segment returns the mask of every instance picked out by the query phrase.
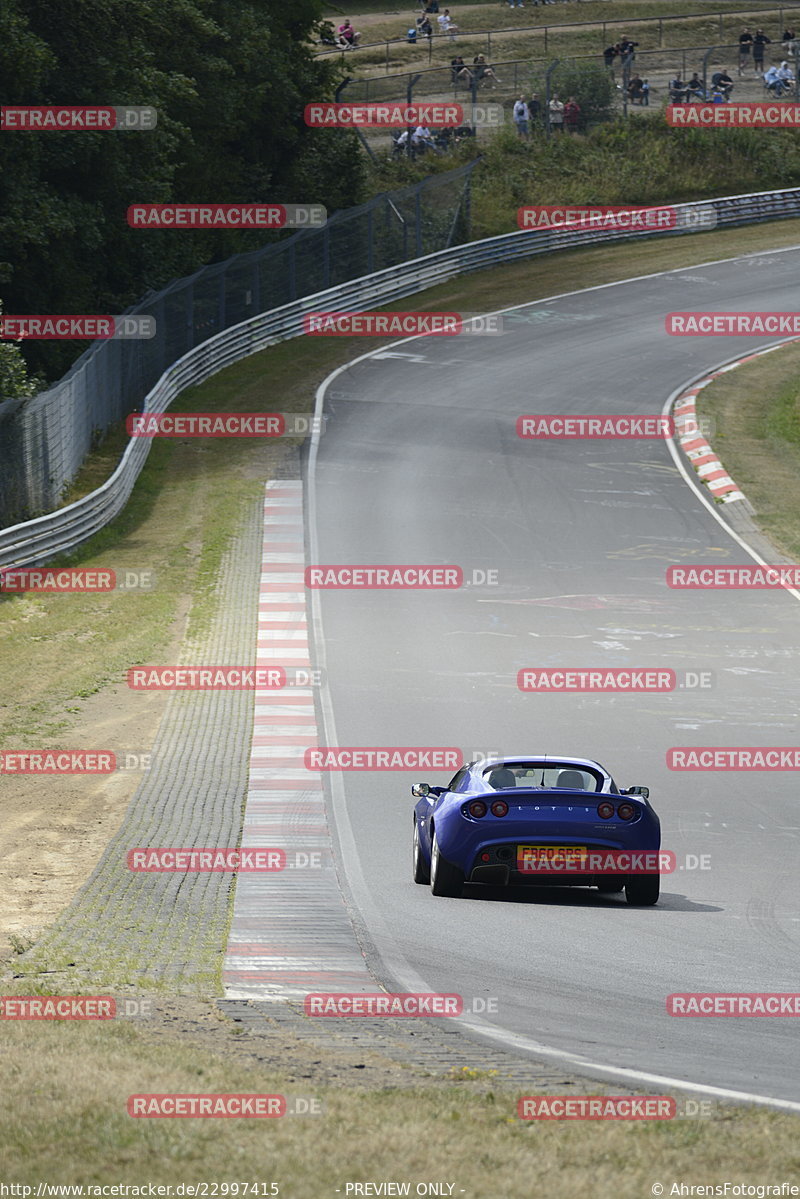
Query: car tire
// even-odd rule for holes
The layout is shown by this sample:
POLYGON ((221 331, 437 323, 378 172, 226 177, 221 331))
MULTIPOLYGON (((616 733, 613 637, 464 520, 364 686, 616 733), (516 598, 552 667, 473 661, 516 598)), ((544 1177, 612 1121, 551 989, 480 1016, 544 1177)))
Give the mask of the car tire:
POLYGON ((464 881, 464 873, 444 859, 440 853, 437 836, 434 829, 432 841, 430 880, 431 891, 434 895, 442 897, 460 897, 464 881))
POLYGON ((625 886, 624 880, 618 880, 610 879, 596 885, 599 892, 609 894, 620 893, 624 890, 625 886))
POLYGON ((625 891, 628 904, 636 906, 652 906, 658 902, 660 891, 660 875, 631 876, 625 884, 625 891))
POLYGON ((413 879, 415 883, 425 885, 430 883, 430 870, 424 860, 422 855, 419 837, 419 828, 417 818, 414 819, 413 843, 413 879))

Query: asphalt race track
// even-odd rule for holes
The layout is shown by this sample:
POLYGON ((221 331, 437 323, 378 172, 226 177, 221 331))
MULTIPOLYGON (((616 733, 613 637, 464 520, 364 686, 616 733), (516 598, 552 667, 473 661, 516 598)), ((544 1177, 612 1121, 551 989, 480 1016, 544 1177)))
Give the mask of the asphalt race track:
POLYGON ((311 560, 324 563, 458 564, 470 578, 474 569, 497 571, 498 583, 444 591, 350 590, 318 592, 319 652, 328 672, 327 742, 344 746, 455 746, 471 757, 480 752, 573 754, 600 759, 621 785, 647 784, 662 822, 663 846, 679 856, 710 854, 710 867, 664 875, 659 906, 640 910, 595 890, 505 891, 467 887, 461 900, 439 899, 411 881, 412 773, 351 772, 331 776, 336 831, 348 888, 378 977, 392 986, 415 980, 432 990, 497 1000, 497 1013, 484 1018, 493 1028, 610 1071, 609 1078, 668 1079, 786 1101, 799 1101, 800 1045, 792 1018, 677 1018, 666 1015, 665 996, 675 992, 784 992, 796 990, 800 940, 800 795, 792 772, 673 772, 664 763, 669 746, 788 746, 797 743, 800 607, 787 591, 676 591, 665 586, 669 564, 753 562, 680 475, 663 441, 521 441, 514 426, 521 414, 658 414, 674 389, 706 370, 767 342, 765 338, 669 337, 664 314, 677 310, 793 311, 797 308, 800 248, 709 264, 543 301, 508 314, 502 336, 435 337, 393 345, 336 373, 323 391, 327 426, 311 465, 311 560), (713 672, 713 687, 658 695, 528 695, 517 690, 517 670, 529 667, 660 667, 713 672))

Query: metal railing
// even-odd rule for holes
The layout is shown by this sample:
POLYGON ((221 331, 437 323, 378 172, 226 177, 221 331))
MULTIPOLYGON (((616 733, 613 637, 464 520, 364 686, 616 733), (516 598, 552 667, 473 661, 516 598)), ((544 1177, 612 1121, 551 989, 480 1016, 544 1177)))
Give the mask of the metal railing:
POLYGON ((663 48, 664 26, 674 22, 717 19, 717 37, 720 42, 726 41, 725 20, 729 22, 729 33, 733 32, 733 26, 778 17, 777 23, 783 27, 785 19, 794 12, 800 14, 800 5, 785 4, 771 8, 759 9, 726 10, 709 13, 696 12, 654 17, 646 17, 559 23, 551 25, 528 25, 519 27, 484 30, 459 30, 454 42, 448 34, 438 32, 435 15, 431 22, 434 28, 434 36, 430 39, 418 37, 416 43, 409 43, 406 35, 374 42, 361 42, 355 47, 346 50, 338 47, 331 47, 317 52, 316 57, 339 55, 343 65, 368 50, 375 51, 380 47, 385 48, 384 65, 386 72, 390 72, 390 46, 411 46, 421 51, 427 42, 428 62, 432 61, 434 46, 469 45, 471 51, 476 44, 480 51, 491 57, 494 37, 496 51, 498 41, 505 37, 522 35, 541 40, 541 55, 546 56, 549 52, 549 42, 554 38, 573 31, 600 29, 599 39, 606 41, 609 29, 615 34, 632 30, 641 31, 636 27, 658 27, 658 46, 663 48))
MULTIPOLYGON (((727 65, 733 73, 736 85, 734 95, 737 100, 760 99, 763 94, 763 79, 751 70, 744 79, 737 74, 738 43, 719 43, 649 50, 637 49, 627 64, 615 63, 612 73, 616 82, 636 73, 657 81, 652 90, 652 103, 658 104, 668 95, 668 80, 677 72, 685 78, 695 70, 701 74, 710 56, 713 67, 727 65)), ((425 98, 467 99, 471 91, 469 84, 458 82, 450 65, 411 72, 349 79, 340 87, 339 97, 343 102, 364 104, 425 98)), ((491 62, 491 66, 497 77, 497 84, 489 90, 481 83, 477 93, 482 101, 504 102, 539 84, 553 60, 528 58, 491 62)), ((776 41, 767 48, 765 62, 793 58, 794 49, 776 41)), ((564 56, 561 63, 602 63, 602 54, 564 56)), ((624 99, 618 89, 617 101, 624 99)))
MULTIPOLYGON (((354 311, 395 301, 468 272, 525 259, 534 255, 603 242, 620 242, 654 234, 587 228, 576 229, 543 229, 517 232, 465 244, 355 279, 246 320, 219 333, 184 354, 166 370, 145 397, 144 412, 163 413, 185 388, 200 384, 219 371, 271 345, 304 333, 303 314, 316 310, 354 311)), ((152 445, 149 438, 132 438, 115 472, 101 487, 67 507, 38 518, 0 531, 0 567, 39 565, 80 545, 112 520, 125 505, 152 445)), ((800 216, 800 188, 704 200, 703 207, 712 208, 718 228, 800 216)), ((675 208, 688 216, 697 204, 680 204, 675 208)), ((657 236, 681 236, 688 228, 661 233, 657 236)))

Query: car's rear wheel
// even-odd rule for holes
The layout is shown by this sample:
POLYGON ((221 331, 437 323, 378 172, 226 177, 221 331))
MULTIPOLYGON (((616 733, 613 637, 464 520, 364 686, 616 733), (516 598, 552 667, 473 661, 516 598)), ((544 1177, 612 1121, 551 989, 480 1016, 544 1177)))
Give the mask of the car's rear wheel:
POLYGON ((651 875, 633 876, 628 879, 625 885, 626 900, 629 904, 637 906, 652 906, 658 902, 660 891, 660 875, 651 875))
POLYGON ((430 883, 430 870, 422 855, 420 843, 418 822, 415 816, 414 821, 413 846, 413 878, 415 883, 424 885, 430 883))
POLYGON ((464 882, 464 875, 462 871, 444 859, 440 852, 435 829, 432 840, 430 883, 432 893, 437 896, 450 897, 460 897, 464 882))
POLYGON ((598 891, 602 893, 618 893, 622 892, 625 886, 624 880, 617 880, 611 879, 597 884, 598 891))

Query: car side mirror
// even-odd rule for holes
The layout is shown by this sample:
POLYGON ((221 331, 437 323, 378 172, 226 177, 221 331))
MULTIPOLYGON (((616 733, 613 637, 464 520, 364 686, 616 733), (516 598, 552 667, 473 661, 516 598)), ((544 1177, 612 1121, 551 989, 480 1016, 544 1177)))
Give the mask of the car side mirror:
POLYGON ((633 796, 638 796, 645 800, 648 800, 650 792, 648 787, 644 786, 633 786, 627 789, 626 794, 633 796))
POLYGON ((411 795, 416 798, 426 798, 430 793, 430 785, 424 782, 415 784, 411 786, 411 795))

